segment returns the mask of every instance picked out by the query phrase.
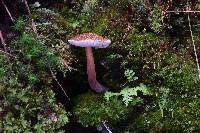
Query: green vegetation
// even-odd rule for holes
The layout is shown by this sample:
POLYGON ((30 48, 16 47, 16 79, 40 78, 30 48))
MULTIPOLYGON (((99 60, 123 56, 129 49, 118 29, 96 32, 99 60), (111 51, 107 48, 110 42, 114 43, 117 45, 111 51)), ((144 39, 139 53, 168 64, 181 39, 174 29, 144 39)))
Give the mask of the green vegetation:
MULTIPOLYGON (((1 54, 0 59, 1 64, 0 73, 1 81, 0 100, 1 119, 0 130, 7 132, 46 132, 44 131, 52 132, 56 130, 60 130, 60 127, 64 126, 69 121, 68 117, 69 113, 65 111, 64 106, 56 102, 54 92, 52 91, 52 87, 51 83, 53 78, 49 72, 51 68, 53 70, 59 66, 59 58, 51 49, 46 46, 40 41, 35 39, 35 35, 31 35, 30 33, 23 33, 10 44, 10 49, 17 52, 8 58, 1 54)), ((21 20, 17 21, 14 29, 18 30, 22 28, 20 23, 26 23, 21 20)))
POLYGON ((110 0, 106 1, 94 0, 88 0, 66 1, 61 0, 52 2, 45 1, 40 3, 40 7, 31 6, 31 14, 27 15, 21 10, 22 14, 15 14, 20 17, 15 21, 15 25, 11 27, 10 32, 15 35, 13 38, 3 33, 7 44, 6 46, 7 50, 2 46, 0 49, 0 132, 67 132, 66 128, 74 122, 81 123, 84 127, 93 126, 99 127, 105 122, 113 132, 120 133, 124 132, 137 133, 145 132, 150 133, 163 133, 168 132, 173 133, 182 132, 187 133, 200 132, 199 122, 200 124, 200 83, 194 50, 193 41, 199 58, 200 39, 199 32, 200 15, 197 13, 188 13, 182 12, 166 12, 172 10, 184 11, 187 9, 196 10, 200 10, 200 4, 193 1, 163 1, 155 0, 151 1, 135 0, 110 0), (87 80, 85 49, 69 45, 66 40, 76 35, 85 32, 93 32, 111 39, 112 43, 108 48, 94 50, 97 77, 98 81, 110 89, 106 93, 102 94, 91 92, 87 80), (66 106, 64 95, 64 89, 70 94, 70 105, 66 106), (189 27, 189 22, 191 22, 192 36, 189 27), (37 33, 33 31, 33 26, 35 26, 37 33))
POLYGON ((108 101, 111 101, 109 100, 113 97, 120 97, 121 95, 123 103, 127 106, 130 104, 130 101, 132 105, 136 105, 137 103, 142 101, 143 100, 139 97, 138 96, 137 92, 139 91, 143 92, 144 95, 148 95, 149 93, 145 85, 141 84, 140 85, 140 86, 133 88, 131 88, 127 87, 122 90, 121 91, 120 93, 106 92, 104 97, 106 97, 104 98, 108 101))
POLYGON ((78 122, 79 122, 86 126, 91 125, 99 125, 103 123, 101 122, 110 122, 114 123, 118 122, 124 118, 128 112, 128 110, 121 100, 119 100, 116 98, 112 98, 112 100, 106 101, 102 95, 100 95, 94 94, 90 92, 81 95, 76 98, 75 102, 76 106, 74 108, 74 115, 78 118, 78 122))

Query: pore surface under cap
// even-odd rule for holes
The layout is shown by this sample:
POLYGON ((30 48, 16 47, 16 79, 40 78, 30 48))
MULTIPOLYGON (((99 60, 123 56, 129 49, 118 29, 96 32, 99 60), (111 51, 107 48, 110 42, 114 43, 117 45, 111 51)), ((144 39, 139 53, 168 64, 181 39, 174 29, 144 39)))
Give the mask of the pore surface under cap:
POLYGON ((82 40, 75 40, 71 39, 67 41, 72 45, 83 47, 91 47, 100 48, 104 48, 108 47, 111 42, 112 41, 108 39, 104 40, 97 40, 99 39, 95 40, 88 39, 82 40))

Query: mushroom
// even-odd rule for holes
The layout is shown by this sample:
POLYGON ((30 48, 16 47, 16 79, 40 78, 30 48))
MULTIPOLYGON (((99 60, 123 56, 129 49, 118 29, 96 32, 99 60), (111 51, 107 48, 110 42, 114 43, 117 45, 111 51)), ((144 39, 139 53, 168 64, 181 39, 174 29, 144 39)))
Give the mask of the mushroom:
POLYGON ((87 69, 88 81, 91 88, 92 89, 98 93, 107 91, 108 89, 99 83, 96 79, 95 65, 94 60, 92 49, 92 47, 99 48, 106 48, 111 42, 111 40, 104 38, 103 37, 98 35, 94 33, 85 33, 77 35, 76 36, 68 40, 68 42, 72 45, 83 47, 85 47, 87 60, 87 69))

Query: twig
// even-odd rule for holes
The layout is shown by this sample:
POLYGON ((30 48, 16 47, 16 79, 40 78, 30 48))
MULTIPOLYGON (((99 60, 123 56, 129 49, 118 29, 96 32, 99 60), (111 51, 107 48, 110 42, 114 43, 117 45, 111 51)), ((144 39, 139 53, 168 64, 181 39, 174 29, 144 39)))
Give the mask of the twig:
POLYGON ((6 43, 5 43, 2 32, 1 31, 0 29, 0 36, 1 42, 3 45, 4 51, 7 53, 6 43))
MULTIPOLYGON (((8 53, 7 50, 6 44, 4 40, 3 35, 0 29, 0 39, 4 49, 5 53, 8 53)), ((10 64, 10 60, 8 56, 7 55, 8 61, 10 64)))
POLYGON ((51 74, 53 78, 57 83, 64 93, 65 95, 68 99, 70 102, 70 98, 69 97, 64 90, 64 89, 60 83, 58 81, 51 68, 49 67, 51 74))
POLYGON ((188 10, 184 11, 166 11, 166 13, 200 13, 200 11, 197 11, 188 10))
POLYGON ((105 123, 105 122, 104 120, 103 125, 106 129, 108 133, 112 133, 112 132, 109 128, 105 123))
MULTIPOLYGON (((200 69, 198 57, 196 48, 195 43, 195 42, 192 30, 191 25, 190 16, 188 11, 188 20, 189 28, 191 36, 193 48, 195 56, 196 62, 198 72, 199 80, 200 78, 200 69)), ((189 5, 187 0, 188 9, 189 9, 189 5)))
POLYGON ((2 3, 8 14, 12 22, 14 23, 14 20, 9 10, 3 0, 1 0, 2 3))
MULTIPOLYGON (((37 32, 36 25, 33 18, 31 18, 31 24, 33 30, 36 35, 37 35, 37 32)), ((29 8, 27 0, 24 0, 25 5, 27 9, 29 16, 31 17, 31 15, 30 8, 29 8)))

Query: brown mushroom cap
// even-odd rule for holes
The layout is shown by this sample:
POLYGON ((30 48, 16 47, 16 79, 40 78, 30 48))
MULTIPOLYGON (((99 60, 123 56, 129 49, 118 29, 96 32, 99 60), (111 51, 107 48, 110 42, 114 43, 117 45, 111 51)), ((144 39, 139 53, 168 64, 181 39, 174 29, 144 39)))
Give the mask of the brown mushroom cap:
POLYGON ((68 42, 72 45, 83 47, 91 47, 100 48, 104 48, 108 47, 111 42, 111 40, 104 38, 103 37, 98 35, 94 33, 82 33, 84 34, 80 34, 68 40, 68 42))

